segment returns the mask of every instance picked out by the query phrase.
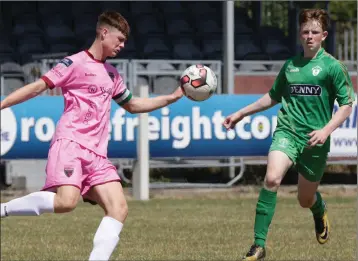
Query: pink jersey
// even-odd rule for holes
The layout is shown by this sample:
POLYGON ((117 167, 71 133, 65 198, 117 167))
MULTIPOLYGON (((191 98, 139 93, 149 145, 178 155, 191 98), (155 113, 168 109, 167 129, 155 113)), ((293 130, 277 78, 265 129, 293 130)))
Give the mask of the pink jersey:
POLYGON ((83 51, 63 59, 51 70, 41 77, 51 88, 57 87, 61 87, 64 98, 64 111, 57 125, 51 144, 58 139, 65 139, 72 140, 91 150, 97 154, 102 156, 107 157, 107 152, 109 132, 111 101, 113 99, 120 105, 125 103, 131 99, 132 95, 124 83, 122 78, 113 66, 95 59, 88 51, 83 51))

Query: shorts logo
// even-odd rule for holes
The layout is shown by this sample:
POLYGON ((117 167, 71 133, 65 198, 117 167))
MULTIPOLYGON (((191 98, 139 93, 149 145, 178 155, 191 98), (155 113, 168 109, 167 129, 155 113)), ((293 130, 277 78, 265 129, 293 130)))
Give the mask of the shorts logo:
POLYGON ((287 138, 281 138, 279 141, 279 147, 284 148, 286 148, 288 146, 289 142, 287 138))
POLYGON ((68 67, 74 62, 72 60, 68 58, 63 58, 65 59, 62 59, 59 63, 63 64, 67 67, 68 67))
POLYGON ((323 69, 319 66, 316 66, 312 68, 312 72, 313 76, 317 76, 322 70, 323 69))
POLYGON ((17 123, 16 118, 11 108, 8 108, 1 111, 1 123, 0 128, 1 138, 0 142, 1 152, 1 156, 5 155, 6 153, 10 151, 16 140, 17 132, 17 123))
POLYGON ((290 85, 290 93, 291 95, 304 96, 321 96, 322 90, 322 88, 318 85, 299 84, 294 84, 290 85))
POLYGON ((67 177, 71 177, 74 171, 74 169, 70 167, 65 167, 64 170, 64 172, 67 177))

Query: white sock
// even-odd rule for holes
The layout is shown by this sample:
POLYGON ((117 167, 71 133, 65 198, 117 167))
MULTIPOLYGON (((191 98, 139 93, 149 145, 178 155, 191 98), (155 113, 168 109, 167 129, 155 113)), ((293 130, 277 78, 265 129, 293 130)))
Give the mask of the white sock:
POLYGON ((43 213, 54 213, 54 198, 56 194, 52 192, 42 191, 40 192, 35 192, 23 197, 12 200, 6 203, 1 203, 1 217, 10 216, 35 216, 40 215, 43 213))
POLYGON ((100 224, 94 237, 93 244, 93 249, 88 260, 92 261, 97 260, 95 261, 102 260, 109 260, 111 255, 119 241, 119 235, 122 229, 123 224, 115 219, 108 216, 105 216, 102 220, 100 224))

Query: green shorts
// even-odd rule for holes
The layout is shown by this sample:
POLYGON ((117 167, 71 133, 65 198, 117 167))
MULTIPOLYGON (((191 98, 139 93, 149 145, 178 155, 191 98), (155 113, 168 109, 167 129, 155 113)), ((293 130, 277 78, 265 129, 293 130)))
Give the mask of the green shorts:
POLYGON ((328 154, 327 149, 321 146, 316 146, 312 148, 305 148, 308 146, 303 142, 299 142, 300 138, 286 131, 276 130, 273 136, 273 140, 269 151, 281 151, 287 155, 293 162, 295 167, 299 173, 303 175, 306 179, 313 182, 320 181, 323 175, 326 165, 328 154))

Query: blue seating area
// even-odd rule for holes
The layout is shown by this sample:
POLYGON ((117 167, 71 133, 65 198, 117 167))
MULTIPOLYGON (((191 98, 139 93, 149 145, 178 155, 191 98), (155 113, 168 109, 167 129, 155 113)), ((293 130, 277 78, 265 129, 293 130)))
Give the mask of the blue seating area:
MULTIPOLYGON (((197 2, 193 1, 133 2, 125 1, 91 2, 46 2, 40 1, 20 2, 15 1, 11 2, 1 2, 0 29, 1 38, 0 45, 0 63, 11 62, 22 64, 31 62, 31 54, 45 54, 66 52, 70 54, 89 47, 95 36, 95 26, 97 17, 101 11, 108 9, 117 10, 125 16, 131 25, 132 32, 124 51, 120 54, 119 58, 132 59, 222 59, 223 53, 223 19, 222 2, 217 1, 197 2)), ((285 59, 291 55, 285 36, 280 29, 272 27, 253 28, 253 22, 244 8, 235 8, 235 60, 280 60, 285 59)))

